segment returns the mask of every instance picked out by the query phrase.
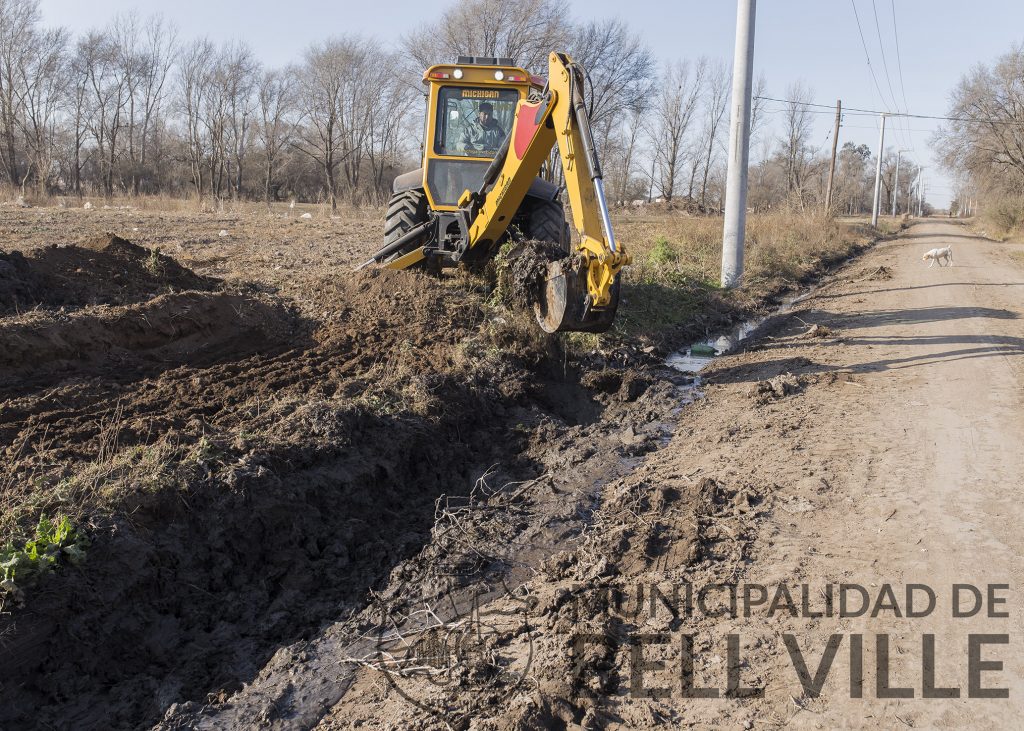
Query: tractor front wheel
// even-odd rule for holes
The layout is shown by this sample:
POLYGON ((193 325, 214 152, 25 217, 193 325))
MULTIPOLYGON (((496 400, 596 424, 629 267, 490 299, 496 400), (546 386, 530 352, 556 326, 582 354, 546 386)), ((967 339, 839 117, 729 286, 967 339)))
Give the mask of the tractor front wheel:
MULTIPOLYGON (((385 220, 385 247, 399 239, 414 227, 428 220, 428 203, 423 189, 413 189, 394 194, 389 202, 385 220)), ((389 257, 386 261, 392 261, 417 248, 418 243, 413 241, 389 257)))

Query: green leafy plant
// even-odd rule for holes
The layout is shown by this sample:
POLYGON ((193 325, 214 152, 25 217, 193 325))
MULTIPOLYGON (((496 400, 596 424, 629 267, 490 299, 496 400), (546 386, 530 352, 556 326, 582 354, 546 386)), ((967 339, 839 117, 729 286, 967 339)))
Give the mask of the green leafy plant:
POLYGON ((648 255, 649 262, 653 265, 658 266, 665 266, 675 263, 679 258, 679 254, 675 247, 671 244, 665 236, 658 236, 653 247, 650 251, 648 255))
POLYGON ((52 571, 65 560, 76 566, 84 560, 88 540, 77 531, 67 516, 62 516, 54 522, 44 514, 40 518, 32 537, 19 548, 10 541, 0 552, 0 569, 2 576, 0 583, 0 593, 17 593, 52 571))

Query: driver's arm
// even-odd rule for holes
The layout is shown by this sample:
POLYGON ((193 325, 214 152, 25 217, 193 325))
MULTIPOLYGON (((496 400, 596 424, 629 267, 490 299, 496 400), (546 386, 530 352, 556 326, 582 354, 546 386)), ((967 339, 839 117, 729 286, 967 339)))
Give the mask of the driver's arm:
POLYGON ((461 151, 473 150, 474 148, 471 132, 471 125, 467 124, 463 126, 457 149, 461 151))

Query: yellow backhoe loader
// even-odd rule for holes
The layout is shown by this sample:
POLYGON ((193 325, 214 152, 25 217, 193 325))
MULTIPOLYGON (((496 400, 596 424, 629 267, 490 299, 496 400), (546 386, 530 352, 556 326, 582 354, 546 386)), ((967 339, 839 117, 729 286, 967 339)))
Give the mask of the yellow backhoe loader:
POLYGON ((422 79, 429 86, 422 167, 396 178, 385 222, 385 246, 361 266, 377 265, 397 269, 480 264, 495 256, 503 242, 513 239, 543 241, 553 245, 557 255, 550 257, 541 291, 533 293, 533 305, 539 325, 547 332, 572 331, 603 332, 611 326, 618 306, 620 269, 631 260, 626 250, 615 241, 602 183, 602 174, 586 108, 584 70, 565 53, 550 54, 548 80, 532 76, 506 58, 459 57, 457 63, 431 66, 422 79), (572 243, 558 187, 538 176, 556 143, 578 243, 572 243))

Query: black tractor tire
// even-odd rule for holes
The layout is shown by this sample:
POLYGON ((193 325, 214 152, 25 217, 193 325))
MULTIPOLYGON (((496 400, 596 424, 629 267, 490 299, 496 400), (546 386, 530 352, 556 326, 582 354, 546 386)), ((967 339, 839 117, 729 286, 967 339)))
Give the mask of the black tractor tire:
POLYGON ((530 201, 525 218, 526 235, 529 239, 551 243, 556 245, 567 253, 571 252, 571 238, 563 204, 557 200, 536 200, 530 201))
MULTIPOLYGON (((533 202, 526 215, 526 234, 531 239, 555 244, 567 254, 571 254, 573 250, 569 228, 565 214, 565 210, 560 201, 539 200, 533 202)), ((568 302, 567 320, 562 320, 559 330, 600 333, 608 330, 612 326, 617 312, 620 297, 621 277, 617 275, 611 287, 611 303, 602 309, 591 309, 583 318, 578 310, 582 303, 578 301, 568 302)), ((543 307, 537 303, 534 308, 538 321, 546 331, 551 332, 552 322, 546 322, 543 307)), ((577 297, 581 300, 586 293, 586 283, 582 279, 575 287, 570 289, 570 299, 577 297)))
MULTIPOLYGON (((385 219, 385 246, 399 239, 414 227, 428 220, 428 202, 423 189, 412 189, 394 194, 390 199, 385 219)), ((415 249, 419 244, 415 241, 408 244, 386 260, 391 261, 415 249)))

